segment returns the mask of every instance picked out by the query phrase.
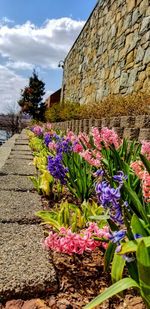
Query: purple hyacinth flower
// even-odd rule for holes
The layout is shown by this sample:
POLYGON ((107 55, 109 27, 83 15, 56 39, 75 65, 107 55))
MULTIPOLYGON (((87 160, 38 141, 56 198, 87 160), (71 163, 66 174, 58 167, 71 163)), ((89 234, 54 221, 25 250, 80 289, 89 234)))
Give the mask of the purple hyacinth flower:
POLYGON ((137 233, 138 234, 134 234, 134 238, 137 239, 144 237, 142 235, 137 233))
POLYGON ((106 181, 102 181, 102 182, 97 184, 95 189, 98 197, 99 203, 106 209, 110 209, 111 219, 120 224, 121 223, 123 222, 122 217, 121 206, 120 208, 119 201, 121 197, 120 188, 121 187, 116 188, 116 189, 111 187, 109 183, 106 181))
POLYGON ((99 177, 104 175, 104 171, 102 169, 98 169, 95 173, 95 175, 99 177))
POLYGON ((65 168, 62 163, 62 157, 63 156, 59 155, 54 156, 56 157, 48 156, 48 171, 50 172, 53 177, 59 180, 60 180, 61 184, 65 184, 66 182, 66 175, 68 171, 68 168, 65 168))
POLYGON ((52 135, 49 133, 45 133, 44 138, 44 142, 47 147, 48 147, 48 145, 52 140, 52 135))
POLYGON ((120 241, 121 240, 125 237, 126 231, 122 230, 118 231, 113 232, 109 239, 114 243, 119 243, 120 241))
POLYGON ((57 154, 68 153, 72 151, 72 147, 70 139, 66 139, 66 141, 63 137, 62 140, 57 143, 57 147, 56 148, 57 154))
POLYGON ((127 179, 127 175, 126 177, 122 171, 118 171, 116 176, 115 174, 113 177, 114 181, 118 182, 119 184, 123 184, 123 181, 127 179))

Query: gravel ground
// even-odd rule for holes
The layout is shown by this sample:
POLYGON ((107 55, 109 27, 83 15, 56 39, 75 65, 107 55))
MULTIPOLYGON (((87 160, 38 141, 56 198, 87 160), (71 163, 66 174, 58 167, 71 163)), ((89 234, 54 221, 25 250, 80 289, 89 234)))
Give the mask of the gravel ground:
POLYGON ((27 161, 25 160, 19 161, 16 159, 12 160, 9 163, 8 159, 5 164, 0 170, 0 175, 5 175, 9 174, 16 175, 34 175, 36 174, 36 170, 32 163, 28 159, 27 161))
POLYGON ((0 265, 0 293, 1 301, 7 299, 7 300, 13 297, 19 297, 21 294, 21 297, 28 297, 42 293, 50 292, 55 292, 57 289, 57 285, 56 274, 53 266, 49 262, 47 253, 42 249, 41 242, 41 238, 43 233, 42 228, 36 225, 4 224, 0 223, 1 236, 0 243, 0 250, 1 254, 0 265))
POLYGON ((40 198, 37 194, 28 192, 26 192, 0 191, 0 197, 1 195, 0 204, 0 222, 5 223, 13 223, 18 222, 22 224, 32 223, 36 223, 40 221, 35 215, 37 211, 41 210, 41 203, 40 198))
POLYGON ((30 191, 34 189, 33 185, 31 181, 27 176, 9 175, 2 175, 4 176, 0 176, 0 188, 1 190, 5 190, 24 191, 30 191))

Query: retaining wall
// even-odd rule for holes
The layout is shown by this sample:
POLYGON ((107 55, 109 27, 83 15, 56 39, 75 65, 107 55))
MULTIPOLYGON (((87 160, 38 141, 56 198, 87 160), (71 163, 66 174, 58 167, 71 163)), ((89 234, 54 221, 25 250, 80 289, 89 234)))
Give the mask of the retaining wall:
POLYGON ((52 126, 55 129, 67 130, 71 130, 77 134, 81 132, 89 133, 90 129, 95 126, 99 128, 105 127, 114 128, 114 130, 118 133, 121 138, 125 137, 131 140, 135 139, 136 140, 150 140, 150 116, 148 115, 140 115, 138 116, 126 116, 109 118, 95 119, 94 119, 72 120, 63 122, 53 123, 52 126))

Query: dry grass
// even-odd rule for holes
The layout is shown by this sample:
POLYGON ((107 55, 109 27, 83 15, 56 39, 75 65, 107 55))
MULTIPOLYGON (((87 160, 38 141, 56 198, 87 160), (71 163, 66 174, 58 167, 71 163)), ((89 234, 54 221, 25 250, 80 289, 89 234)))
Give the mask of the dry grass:
POLYGON ((75 119, 84 119, 92 118, 99 119, 103 117, 109 117, 142 115, 146 114, 150 114, 150 95, 141 93, 123 96, 122 95, 110 96, 106 98, 102 101, 98 103, 91 103, 79 106, 79 104, 67 102, 62 104, 54 104, 50 109, 46 111, 46 120, 51 122, 55 122, 68 120, 75 119))

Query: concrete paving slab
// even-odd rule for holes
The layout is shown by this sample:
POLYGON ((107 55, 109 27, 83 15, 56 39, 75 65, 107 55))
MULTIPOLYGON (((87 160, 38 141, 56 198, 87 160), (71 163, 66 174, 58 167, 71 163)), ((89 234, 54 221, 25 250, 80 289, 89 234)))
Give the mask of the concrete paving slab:
POLYGON ((22 155, 27 157, 28 156, 32 156, 32 152, 30 151, 24 151, 20 150, 22 151, 15 150, 17 151, 13 150, 10 152, 10 155, 18 156, 22 155))
POLYGON ((0 175, 5 175, 9 174, 16 175, 24 175, 28 176, 30 175, 34 175, 36 174, 36 170, 34 166, 33 167, 33 163, 28 160, 25 160, 19 161, 16 159, 15 159, 10 162, 7 160, 3 167, 0 170, 0 175))
POLYGON ((32 191, 34 189, 33 185, 31 181, 27 176, 9 175, 2 175, 4 176, 0 176, 0 188, 1 190, 5 190, 24 191, 22 192, 28 191, 32 191))
POLYGON ((28 145, 29 144, 29 140, 25 139, 18 139, 15 141, 15 145, 28 145))
POLYGON ((0 222, 5 223, 17 223, 26 224, 37 223, 41 221, 34 215, 37 211, 41 210, 41 203, 39 195, 37 193, 25 192, 2 191, 4 190, 0 191, 0 222))
POLYGON ((31 148, 27 145, 14 145, 13 149, 11 150, 20 151, 30 151, 31 153, 31 148))
POLYGON ((14 159, 13 160, 15 159, 20 160, 28 160, 32 161, 33 160, 33 156, 30 154, 26 155, 28 154, 23 154, 18 153, 14 154, 10 154, 7 160, 7 161, 10 160, 14 159))
POLYGON ((41 244, 41 238, 43 237, 43 233, 42 228, 36 225, 28 225, 10 224, 6 224, 0 223, 1 236, 0 241, 0 250, 1 254, 0 265, 0 294, 1 300, 12 299, 15 297, 21 298, 34 296, 35 297, 41 293, 46 293, 47 289, 49 292, 56 292, 57 288, 57 284, 56 275, 54 268, 49 261, 47 252, 44 251, 41 244))

